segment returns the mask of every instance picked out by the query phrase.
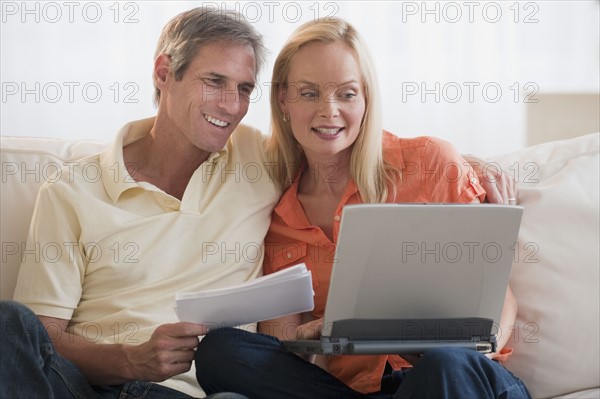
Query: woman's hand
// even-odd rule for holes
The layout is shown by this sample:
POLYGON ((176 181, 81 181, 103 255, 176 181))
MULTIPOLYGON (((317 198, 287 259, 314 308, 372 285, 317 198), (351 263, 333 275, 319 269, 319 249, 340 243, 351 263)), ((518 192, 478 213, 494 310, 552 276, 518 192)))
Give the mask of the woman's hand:
POLYGON ((319 318, 321 319, 316 319, 308 322, 297 327, 296 332, 296 339, 303 339, 305 340, 318 339, 321 337, 321 333, 323 328, 323 318, 319 318))

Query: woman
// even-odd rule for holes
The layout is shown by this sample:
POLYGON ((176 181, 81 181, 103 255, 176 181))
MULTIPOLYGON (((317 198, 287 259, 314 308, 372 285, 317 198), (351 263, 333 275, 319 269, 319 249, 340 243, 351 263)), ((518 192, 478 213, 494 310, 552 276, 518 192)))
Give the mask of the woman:
MULTIPOLYGON (((326 19, 306 23, 294 33, 276 59, 272 78, 271 105, 273 131, 269 149, 274 164, 273 177, 285 192, 274 212, 269 232, 266 236, 265 275, 304 261, 312 272, 315 295, 315 310, 309 315, 295 315, 261 323, 258 331, 282 339, 319 337, 332 267, 332 255, 337 239, 343 206, 356 203, 435 202, 478 203, 484 198, 485 193, 470 165, 446 142, 429 137, 402 140, 382 130, 378 89, 373 66, 365 46, 352 26, 341 20, 326 19)), ((283 350, 277 341, 265 335, 251 336, 240 331, 218 330, 204 339, 198 350, 210 352, 218 349, 222 358, 199 373, 200 383, 207 392, 227 389, 254 397, 271 397, 344 398, 348 397, 459 396, 495 397, 512 394, 516 397, 527 397, 528 393, 522 383, 499 364, 473 351, 445 350, 430 351, 417 361, 413 371, 409 362, 398 356, 333 356, 315 360, 321 369, 283 350), (219 370, 230 370, 234 378, 219 376, 219 370), (440 385, 428 383, 433 377, 440 385)), ((500 326, 512 326, 516 313, 516 302, 509 288, 500 326)), ((499 349, 507 342, 508 334, 500 337, 499 349)))

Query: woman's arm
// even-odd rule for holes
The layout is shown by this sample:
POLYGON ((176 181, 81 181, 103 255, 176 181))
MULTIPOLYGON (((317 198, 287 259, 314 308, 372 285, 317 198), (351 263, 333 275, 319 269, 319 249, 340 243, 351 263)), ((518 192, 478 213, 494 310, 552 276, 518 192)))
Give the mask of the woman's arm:
POLYGON ((258 323, 258 331, 261 333, 270 335, 282 340, 287 340, 296 339, 296 330, 302 323, 302 314, 295 314, 261 322, 258 323))
POLYGON ((511 335, 511 332, 514 327, 518 308, 516 299, 509 284, 507 289, 504 303, 501 316, 500 323, 498 327, 497 342, 497 349, 495 353, 489 354, 487 356, 493 359, 497 356, 507 343, 511 335))
MULTIPOLYGON (((292 315, 266 321, 258 323, 258 332, 274 336, 281 340, 306 339, 319 339, 320 337, 323 324, 323 318, 314 320, 310 312, 292 315), (306 319, 309 322, 303 323, 306 319)), ((297 354, 307 361, 314 363, 327 371, 326 364, 323 356, 317 356, 310 354, 297 354)))
MULTIPOLYGON (((500 323, 498 327, 497 342, 497 347, 496 352, 485 355, 492 359, 496 357, 504 347, 508 341, 510 337, 512 329, 516 320, 517 310, 517 301, 509 285, 507 289, 501 315, 500 323)), ((472 203, 478 203, 480 202, 478 198, 474 198, 472 203)))

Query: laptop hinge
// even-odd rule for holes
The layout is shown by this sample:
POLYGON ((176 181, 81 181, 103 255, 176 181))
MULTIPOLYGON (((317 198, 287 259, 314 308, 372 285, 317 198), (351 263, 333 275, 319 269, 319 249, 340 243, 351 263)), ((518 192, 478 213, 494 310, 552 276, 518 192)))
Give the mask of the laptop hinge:
POLYGON ((324 355, 338 355, 348 353, 347 349, 348 345, 348 338, 327 338, 323 337, 321 340, 323 352, 324 355))

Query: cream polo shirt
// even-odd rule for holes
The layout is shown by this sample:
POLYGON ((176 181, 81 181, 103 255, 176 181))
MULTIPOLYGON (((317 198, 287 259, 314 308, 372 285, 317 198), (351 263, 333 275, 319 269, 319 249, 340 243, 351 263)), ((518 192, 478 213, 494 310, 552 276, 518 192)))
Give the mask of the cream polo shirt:
MULTIPOLYGON (((268 229, 272 210, 280 195, 269 175, 264 155, 264 137, 256 130, 241 125, 237 128, 222 151, 213 154, 194 172, 181 201, 150 184, 134 182, 124 166, 123 147, 148 134, 154 122, 152 118, 130 123, 122 128, 113 145, 100 154, 67 165, 56 178, 44 184, 38 196, 14 298, 30 307, 36 314, 70 320, 69 331, 84 337, 90 342, 137 344, 147 341, 157 326, 178 321, 173 309, 175 292, 219 288, 253 279, 260 273, 264 252, 263 240, 268 229)), ((197 384, 193 367, 189 372, 160 383, 196 397, 205 395, 197 384)))

